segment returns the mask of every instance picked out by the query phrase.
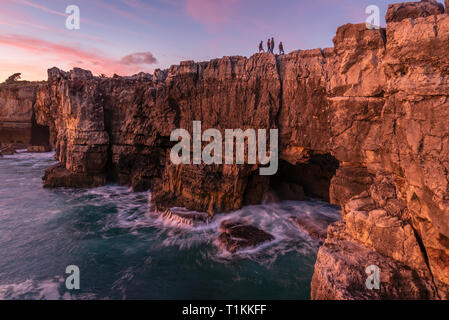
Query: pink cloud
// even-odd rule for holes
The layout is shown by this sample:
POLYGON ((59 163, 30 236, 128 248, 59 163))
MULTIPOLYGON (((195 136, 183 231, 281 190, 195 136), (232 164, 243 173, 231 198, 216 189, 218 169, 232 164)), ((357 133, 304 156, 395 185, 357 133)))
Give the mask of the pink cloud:
POLYGON ((128 55, 124 57, 120 60, 121 64, 128 65, 137 65, 150 64, 154 64, 158 62, 151 52, 142 52, 138 53, 135 53, 128 55))
POLYGON ((113 58, 109 57, 105 54, 96 50, 81 49, 80 46, 73 46, 58 44, 44 40, 16 34, 11 34, 3 35, 0 35, 0 45, 5 45, 18 48, 34 54, 53 56, 59 59, 62 64, 67 64, 73 67, 82 64, 82 67, 89 69, 94 73, 98 74, 102 73, 111 75, 115 73, 125 75, 139 72, 150 61, 158 61, 149 53, 140 53, 128 55, 121 60, 117 60, 113 58), (124 61, 129 63, 123 63, 124 61))

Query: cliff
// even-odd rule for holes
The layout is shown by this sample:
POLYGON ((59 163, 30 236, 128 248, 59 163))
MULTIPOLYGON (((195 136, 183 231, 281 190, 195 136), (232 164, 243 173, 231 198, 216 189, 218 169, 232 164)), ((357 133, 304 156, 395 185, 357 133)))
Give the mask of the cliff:
POLYGON ((210 213, 235 210, 246 204, 259 203, 270 188, 277 190, 303 190, 307 194, 342 206, 343 220, 329 227, 327 238, 319 251, 312 283, 312 299, 384 299, 405 298, 448 299, 449 295, 449 60, 447 44, 449 40, 449 15, 443 13, 443 7, 432 1, 389 6, 386 29, 368 30, 365 25, 344 25, 337 30, 333 48, 298 51, 280 57, 263 53, 249 57, 226 57, 202 63, 184 62, 165 71, 159 71, 151 77, 99 78, 80 68, 65 72, 55 68, 49 71, 47 84, 37 87, 33 111, 38 124, 49 128, 60 165, 47 169, 44 179, 44 187, 82 187, 102 185, 109 180, 130 185, 137 190, 152 190, 152 204, 160 211, 175 205, 210 213), (280 169, 274 177, 259 176, 258 165, 173 165, 170 161, 170 132, 183 127, 191 133, 193 120, 202 120, 202 129, 279 129, 280 169), (367 290, 365 268, 376 264, 381 271, 381 290, 367 290))
POLYGON ((0 84, 0 154, 14 153, 18 149, 28 148, 28 150, 34 152, 49 151, 50 147, 49 141, 50 139, 48 129, 36 123, 34 107, 36 100, 36 94, 38 89, 44 83, 22 81, 24 82, 8 83, 0 84))

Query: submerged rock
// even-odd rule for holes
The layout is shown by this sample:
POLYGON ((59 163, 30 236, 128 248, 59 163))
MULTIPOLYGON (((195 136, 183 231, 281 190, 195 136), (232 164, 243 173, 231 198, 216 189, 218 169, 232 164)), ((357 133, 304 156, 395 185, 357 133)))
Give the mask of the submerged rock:
POLYGON ((220 225, 220 230, 222 233, 218 236, 217 240, 220 247, 225 250, 231 253, 234 253, 241 250, 253 248, 266 242, 274 240, 274 237, 270 234, 253 226, 246 223, 242 221, 238 221, 224 220, 220 225))

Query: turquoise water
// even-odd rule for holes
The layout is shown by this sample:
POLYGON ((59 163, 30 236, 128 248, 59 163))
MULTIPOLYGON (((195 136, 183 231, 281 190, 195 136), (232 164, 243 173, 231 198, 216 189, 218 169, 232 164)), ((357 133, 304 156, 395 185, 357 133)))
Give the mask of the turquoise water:
POLYGON ((150 214, 148 207, 149 193, 133 193, 128 188, 114 185, 93 189, 63 189, 47 190, 42 188, 41 178, 46 167, 54 164, 53 153, 37 154, 20 153, 0 159, 0 299, 309 299, 311 279, 319 243, 292 225, 289 218, 293 214, 322 215, 338 218, 339 212, 336 208, 320 201, 298 202, 286 202, 247 207, 228 215, 218 215, 211 224, 195 228, 181 228, 150 214), (219 249, 215 242, 220 221, 231 216, 242 218, 274 235, 276 239, 272 242, 255 249, 232 256, 226 254, 219 249), (70 291, 65 288, 65 270, 68 265, 76 265, 80 268, 81 290, 70 291))

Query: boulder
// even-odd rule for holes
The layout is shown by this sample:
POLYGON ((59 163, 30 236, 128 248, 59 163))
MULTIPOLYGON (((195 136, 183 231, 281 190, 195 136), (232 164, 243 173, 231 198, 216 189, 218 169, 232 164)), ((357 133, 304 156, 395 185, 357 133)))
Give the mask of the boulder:
POLYGON ((246 249, 250 249, 258 246, 266 242, 274 240, 274 237, 270 234, 254 226, 250 225, 243 221, 239 221, 225 220, 220 225, 220 230, 222 233, 218 236, 217 240, 220 247, 225 250, 231 253, 235 253, 242 250, 246 249))

